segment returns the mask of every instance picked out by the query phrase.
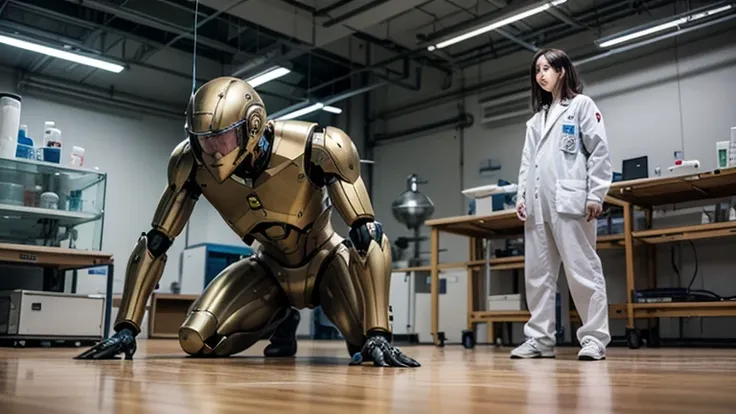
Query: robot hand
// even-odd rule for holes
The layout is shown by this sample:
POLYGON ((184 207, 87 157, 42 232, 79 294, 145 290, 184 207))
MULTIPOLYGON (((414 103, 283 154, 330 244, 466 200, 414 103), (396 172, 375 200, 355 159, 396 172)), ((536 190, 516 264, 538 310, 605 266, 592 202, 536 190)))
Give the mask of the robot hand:
POLYGON ((130 329, 122 329, 111 337, 100 342, 93 347, 74 358, 77 359, 90 359, 94 360, 107 359, 115 359, 117 355, 121 352, 125 354, 125 359, 131 360, 137 348, 135 336, 130 329))
POLYGON ((361 365, 363 362, 372 361, 375 366, 388 367, 408 367, 412 368, 421 366, 417 361, 403 354, 399 348, 392 345, 389 342, 383 335, 379 335, 369 336, 361 351, 356 353, 351 360, 350 365, 361 365))
POLYGON ((375 221, 370 221, 352 228, 349 232, 350 239, 359 253, 363 256, 368 251, 371 241, 374 241, 380 245, 382 241, 384 232, 383 231, 382 223, 375 221))

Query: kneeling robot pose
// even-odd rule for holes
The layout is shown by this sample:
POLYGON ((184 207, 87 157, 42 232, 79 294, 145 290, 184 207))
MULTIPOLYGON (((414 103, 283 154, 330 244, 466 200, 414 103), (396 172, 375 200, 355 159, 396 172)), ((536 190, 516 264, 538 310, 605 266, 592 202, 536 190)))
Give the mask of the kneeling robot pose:
POLYGON ((155 212, 151 230, 139 238, 127 265, 122 299, 114 326, 115 334, 79 355, 78 359, 108 359, 122 353, 130 360, 136 350, 136 341, 147 300, 160 279, 166 260, 166 251, 185 226, 198 198, 203 194, 237 235, 249 244, 256 240, 262 245, 256 254, 228 266, 211 282, 190 309, 179 331, 180 346, 191 356, 226 356, 241 352, 265 336, 272 335, 265 356, 292 356, 296 351, 295 333, 299 320, 297 309, 320 306, 345 338, 354 365, 369 361, 379 366, 418 367, 419 363, 392 345, 388 302, 391 270, 391 249, 380 223, 374 220, 374 212, 360 173, 359 153, 350 138, 340 129, 299 121, 267 121, 263 100, 246 81, 223 76, 208 82, 193 94, 187 110, 186 129, 189 137, 178 145, 168 161, 168 183, 155 212), (351 228, 346 241, 331 228, 332 204, 351 228))

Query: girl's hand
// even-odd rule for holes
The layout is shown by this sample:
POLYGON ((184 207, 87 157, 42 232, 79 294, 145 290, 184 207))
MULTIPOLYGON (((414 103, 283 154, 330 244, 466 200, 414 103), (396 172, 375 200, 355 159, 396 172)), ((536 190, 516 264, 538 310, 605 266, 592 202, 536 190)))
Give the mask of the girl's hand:
POLYGON ((587 214, 586 218, 588 222, 595 218, 596 219, 601 215, 602 211, 602 204, 594 201, 588 201, 586 205, 586 214, 587 214))
POLYGON ((523 199, 521 199, 517 201, 516 208, 516 212, 517 216, 521 221, 525 221, 526 219, 525 203, 523 199))

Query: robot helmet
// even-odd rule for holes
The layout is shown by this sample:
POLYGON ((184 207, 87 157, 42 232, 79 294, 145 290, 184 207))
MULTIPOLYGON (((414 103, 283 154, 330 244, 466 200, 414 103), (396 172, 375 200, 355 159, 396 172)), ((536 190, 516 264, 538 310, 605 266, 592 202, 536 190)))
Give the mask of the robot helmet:
POLYGON ((267 121, 264 103, 255 90, 244 80, 232 77, 218 77, 204 84, 190 98, 186 116, 186 129, 193 152, 197 158, 218 182, 223 182, 243 163, 252 163, 259 158, 262 148, 259 144, 260 139, 265 130, 267 121))

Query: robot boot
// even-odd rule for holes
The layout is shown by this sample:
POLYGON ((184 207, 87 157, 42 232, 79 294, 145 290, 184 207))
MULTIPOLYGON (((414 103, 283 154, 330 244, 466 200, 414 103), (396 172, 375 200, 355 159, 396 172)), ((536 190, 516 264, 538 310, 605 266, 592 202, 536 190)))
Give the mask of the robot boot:
POLYGON ((287 357, 294 356, 297 351, 296 331, 300 322, 300 314, 298 310, 292 307, 288 311, 288 315, 284 321, 277 327, 270 339, 270 344, 264 350, 265 357, 287 357))

